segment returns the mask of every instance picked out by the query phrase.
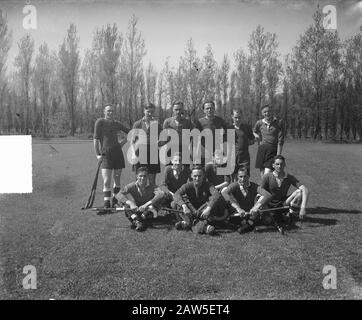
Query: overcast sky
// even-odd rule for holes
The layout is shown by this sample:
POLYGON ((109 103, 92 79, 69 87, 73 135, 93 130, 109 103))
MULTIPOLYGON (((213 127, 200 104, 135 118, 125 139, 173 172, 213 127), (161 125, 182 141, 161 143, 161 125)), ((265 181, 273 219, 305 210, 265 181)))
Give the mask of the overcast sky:
POLYGON ((250 35, 257 25, 261 24, 268 32, 276 33, 279 44, 279 51, 283 54, 289 53, 299 37, 312 22, 312 17, 319 3, 321 7, 331 3, 337 7, 337 26, 340 37, 344 39, 359 32, 362 21, 362 1, 349 0, 345 1, 281 1, 264 0, 256 1, 229 0, 219 1, 183 1, 179 0, 171 1, 129 1, 95 0, 77 1, 73 0, 57 1, 49 0, 27 1, 16 1, 0 0, 0 7, 7 15, 9 27, 13 32, 13 43, 10 52, 10 64, 17 53, 17 41, 29 31, 35 40, 36 49, 43 42, 47 43, 51 49, 58 49, 66 34, 67 29, 72 22, 76 24, 80 40, 80 50, 83 56, 85 49, 90 48, 95 28, 110 24, 116 23, 120 31, 125 35, 130 17, 134 14, 139 18, 139 28, 146 43, 147 55, 144 61, 146 65, 150 61, 160 70, 168 56, 172 65, 176 66, 179 58, 184 52, 186 41, 192 36, 199 56, 202 56, 208 43, 212 45, 216 59, 219 63, 225 53, 231 58, 234 52, 240 47, 247 51, 250 35), (34 5, 37 10, 37 29, 31 31, 23 29, 23 8, 26 3, 34 5))

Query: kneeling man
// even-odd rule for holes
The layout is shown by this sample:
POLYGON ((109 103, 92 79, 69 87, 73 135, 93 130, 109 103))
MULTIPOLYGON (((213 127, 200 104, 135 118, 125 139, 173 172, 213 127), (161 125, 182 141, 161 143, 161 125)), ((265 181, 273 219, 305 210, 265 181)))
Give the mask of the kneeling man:
POLYGON ((154 184, 147 184, 148 180, 148 171, 147 167, 139 167, 136 172, 136 181, 126 185, 120 193, 120 200, 124 205, 130 209, 131 214, 127 215, 132 224, 131 227, 135 228, 138 231, 143 231, 146 226, 146 222, 150 222, 152 218, 157 217, 157 205, 164 195, 162 191, 154 184))
POLYGON ((286 161, 282 155, 276 155, 272 161, 272 166, 275 171, 265 174, 262 179, 261 186, 264 190, 270 193, 271 197, 267 205, 272 208, 276 208, 285 205, 290 206, 289 213, 292 214, 300 208, 299 215, 300 220, 304 220, 306 213, 306 207, 309 194, 307 187, 300 183, 298 179, 292 175, 285 172, 286 161), (292 194, 288 195, 289 188, 293 185, 296 189, 292 194))
POLYGON ((244 233, 253 230, 255 222, 259 215, 258 212, 262 206, 268 199, 268 194, 255 183, 249 181, 248 168, 246 167, 240 167, 237 172, 237 182, 232 183, 222 191, 222 195, 229 204, 230 208, 229 210, 230 214, 236 213, 242 218, 238 220, 239 227, 237 232, 244 233))
POLYGON ((195 231, 198 233, 215 234, 215 228, 207 222, 212 214, 216 206, 215 205, 219 199, 220 195, 213 185, 205 180, 205 175, 204 168, 198 164, 192 168, 191 175, 192 182, 186 183, 179 189, 178 189, 174 195, 174 200, 177 205, 182 208, 183 214, 179 214, 182 220, 175 225, 178 230, 182 229, 186 230, 191 228, 195 223, 195 231))
POLYGON ((189 167, 182 164, 181 159, 181 153, 176 152, 172 158, 171 165, 166 166, 165 171, 164 181, 160 188, 164 193, 163 205, 167 207, 167 206, 171 206, 171 208, 176 209, 175 204, 173 200, 173 197, 176 191, 180 188, 186 183, 190 181, 190 172, 189 167))

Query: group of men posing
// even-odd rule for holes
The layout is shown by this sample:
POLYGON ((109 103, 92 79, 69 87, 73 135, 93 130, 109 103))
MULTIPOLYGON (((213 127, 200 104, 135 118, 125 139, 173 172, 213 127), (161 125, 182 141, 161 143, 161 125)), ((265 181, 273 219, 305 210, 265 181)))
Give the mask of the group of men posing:
MULTIPOLYGON (((179 230, 194 230, 199 233, 214 234, 219 220, 231 220, 241 234, 253 230, 257 222, 261 220, 261 208, 273 208, 289 206, 288 212, 281 217, 288 220, 299 210, 299 218, 304 219, 309 190, 293 176, 285 171, 285 158, 281 155, 284 142, 284 130, 282 122, 274 117, 271 107, 267 104, 261 108, 263 119, 257 121, 253 129, 242 121, 242 111, 236 107, 231 110, 232 125, 228 126, 223 119, 215 115, 215 105, 213 101, 208 101, 203 104, 204 117, 193 123, 185 115, 183 103, 178 101, 173 104, 173 117, 166 119, 163 124, 163 129, 175 129, 180 139, 179 151, 172 156, 170 164, 166 166, 163 183, 158 187, 156 183, 156 174, 160 172, 160 163, 150 163, 150 149, 156 146, 151 144, 150 130, 151 124, 157 122, 154 117, 155 106, 151 104, 144 106, 144 117, 134 123, 133 129, 143 129, 147 136, 147 159, 143 163, 139 161, 132 166, 136 174, 136 181, 126 185, 121 191, 121 172, 125 165, 122 147, 128 140, 118 141, 118 132, 122 131, 127 134, 130 130, 113 118, 114 108, 107 104, 104 109, 104 117, 95 122, 94 147, 98 160, 102 162, 102 169, 104 201, 104 207, 108 208, 120 205, 127 207, 130 213, 128 217, 136 231, 143 231, 156 215, 160 207, 168 207, 170 212, 176 212, 178 220, 174 227, 179 230), (213 136, 216 129, 235 129, 235 171, 229 175, 217 175, 218 168, 224 166, 226 161, 222 151, 213 145, 212 149, 213 159, 212 163, 205 163, 205 144, 202 154, 201 162, 197 164, 182 164, 182 143, 182 129, 192 130, 194 128, 199 130, 210 129, 213 136), (261 172, 261 186, 249 181, 250 171, 250 157, 248 148, 256 139, 259 143, 255 166, 261 172), (288 194, 291 184, 297 189, 292 194, 288 194), (114 182, 112 191, 112 177, 114 182)), ((157 148, 168 142, 158 141, 157 148)), ((135 144, 137 136, 130 143, 135 144)), ((162 127, 157 123, 160 132, 162 127)))

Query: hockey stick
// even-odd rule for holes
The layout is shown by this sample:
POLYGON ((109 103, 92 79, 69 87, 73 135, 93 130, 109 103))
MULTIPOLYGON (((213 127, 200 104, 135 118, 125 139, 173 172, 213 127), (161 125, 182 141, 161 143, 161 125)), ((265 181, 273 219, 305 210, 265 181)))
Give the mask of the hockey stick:
MULTIPOLYGON (((265 213, 279 211, 285 210, 291 208, 288 206, 284 206, 282 207, 270 208, 266 209, 262 209, 258 211, 258 212, 262 214, 265 213)), ((237 213, 233 213, 235 214, 230 215, 230 217, 243 217, 246 215, 242 216, 240 215, 242 214, 237 213)), ((245 214, 248 215, 248 214, 249 213, 245 214)))
MULTIPOLYGON (((182 209, 176 209, 165 207, 161 207, 160 210, 167 211, 167 212, 175 214, 177 219, 184 219, 186 215, 189 220, 190 218, 193 220, 193 224, 196 224, 199 220, 206 220, 200 217, 202 210, 206 207, 207 203, 206 203, 203 205, 198 209, 193 208, 193 205, 192 207, 190 216, 187 216, 182 209)), ((189 201, 187 204, 190 205, 189 201)))
POLYGON ((179 214, 184 212, 181 210, 170 208, 166 207, 162 207, 161 206, 160 211, 164 211, 178 215, 176 214, 179 214))
MULTIPOLYGON (((259 210, 258 212, 261 214, 272 212, 281 211, 285 210, 290 208, 290 206, 285 206, 281 207, 271 208, 259 210)), ((280 233, 283 235, 284 235, 284 231, 283 227, 278 224, 274 218, 274 216, 270 216, 271 221, 270 222, 278 231, 280 233)), ((249 213, 242 215, 238 213, 236 213, 234 214, 233 214, 229 217, 236 217, 247 218, 248 214, 249 213)))
POLYGON ((92 207, 84 209, 87 210, 95 211, 102 214, 110 214, 119 212, 123 212, 127 214, 128 213, 136 212, 137 210, 138 209, 133 209, 122 207, 112 207, 108 208, 102 207, 92 207))
POLYGON ((123 207, 112 207, 108 208, 102 207, 91 207, 86 209, 99 212, 109 212, 111 213, 116 212, 131 211, 131 209, 127 209, 123 207))
MULTIPOLYGON (((282 210, 289 209, 289 206, 282 206, 284 207, 272 208, 271 208, 259 210, 260 213, 264 213, 278 211, 282 210)), ((183 213, 183 210, 174 209, 166 207, 161 207, 160 210, 163 210, 171 213, 180 214, 178 213, 183 213)), ((235 213, 229 216, 230 217, 240 217, 242 216, 238 213, 235 213)), ((218 221, 217 219, 214 220, 218 221)))
POLYGON ((95 177, 94 178, 94 179, 91 191, 87 202, 85 206, 80 209, 83 210, 91 208, 94 202, 96 191, 97 183, 100 169, 102 161, 101 159, 99 162, 98 160, 98 165, 95 177))

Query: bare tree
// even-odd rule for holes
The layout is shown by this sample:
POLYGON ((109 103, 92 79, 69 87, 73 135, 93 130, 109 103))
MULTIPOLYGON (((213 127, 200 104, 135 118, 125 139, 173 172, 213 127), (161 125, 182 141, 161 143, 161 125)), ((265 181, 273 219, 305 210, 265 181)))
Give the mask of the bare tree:
POLYGON ((15 59, 15 65, 18 70, 18 74, 20 78, 21 86, 22 97, 24 110, 24 118, 25 134, 29 134, 29 129, 31 116, 30 93, 30 83, 33 70, 31 64, 34 51, 34 42, 31 38, 29 34, 20 39, 18 43, 19 52, 15 59))
POLYGON ((157 89, 156 95, 157 95, 158 116, 158 117, 162 119, 163 117, 163 110, 162 106, 164 105, 163 100, 164 102, 164 97, 166 93, 165 85, 165 81, 163 72, 161 71, 158 78, 157 89))
POLYGON ((77 36, 77 30, 75 25, 71 24, 67 32, 67 35, 64 40, 59 50, 58 56, 60 63, 60 76, 61 80, 70 122, 70 135, 74 136, 76 129, 75 117, 76 113, 77 102, 77 98, 79 87, 79 77, 78 73, 80 64, 79 51, 78 49, 79 45, 79 39, 77 36))
POLYGON ((143 116, 143 110, 142 105, 143 107, 146 101, 145 79, 144 74, 143 66, 142 64, 139 70, 140 71, 136 74, 135 85, 135 89, 133 92, 133 100, 136 106, 134 115, 133 116, 137 119, 143 116))
POLYGON ((273 108, 275 105, 275 97, 278 86, 281 79, 282 71, 282 65, 280 61, 275 57, 271 57, 268 61, 267 63, 265 75, 266 79, 266 85, 269 103, 273 108))
POLYGON ((323 18, 321 13, 318 9, 314 15, 314 24, 308 28, 306 32, 301 36, 295 49, 295 56, 303 77, 308 83, 312 90, 314 111, 314 129, 313 138, 321 137, 321 109, 324 97, 324 88, 326 84, 327 76, 331 66, 331 52, 335 53, 338 52, 338 37, 337 33, 326 30, 323 26, 323 18))
POLYGON ((93 130, 94 122, 96 117, 95 112, 97 101, 97 84, 99 80, 97 73, 97 61, 95 51, 87 50, 81 66, 80 73, 81 77, 80 82, 80 86, 81 96, 84 104, 85 116, 85 124, 87 132, 92 132, 93 130))
MULTIPOLYGON (((8 84, 6 76, 6 65, 8 54, 10 48, 11 42, 11 37, 12 39, 11 33, 8 28, 7 22, 7 18, 0 9, 0 120, 0 127, 5 127, 5 119, 9 117, 9 107, 6 113, 4 107, 5 98, 8 88, 8 84), (5 118, 5 113, 7 114, 5 118)), ((7 129, 9 130, 11 126, 9 121, 7 121, 7 129)))
POLYGON ((186 79, 186 75, 185 75, 183 66, 180 60, 179 63, 177 70, 173 75, 173 81, 175 96, 175 100, 179 100, 183 101, 188 111, 190 111, 190 109, 188 103, 187 95, 188 91, 188 87, 186 79))
POLYGON ((253 77, 254 88, 255 92, 256 110, 256 115, 259 115, 261 105, 265 99, 266 92, 265 77, 265 72, 267 65, 268 61, 277 55, 277 52, 276 52, 278 45, 276 38, 276 34, 272 34, 268 32, 264 33, 264 28, 258 25, 256 29, 252 33, 250 37, 249 44, 249 49, 252 63, 253 77))
POLYGON ((130 20, 128 26, 128 31, 125 40, 125 45, 123 46, 122 55, 123 56, 121 61, 122 65, 122 70, 123 74, 122 76, 123 84, 125 87, 127 110, 128 108, 128 120, 131 125, 135 119, 134 118, 135 111, 137 107, 135 99, 135 94, 138 90, 137 83, 137 79, 139 79, 139 74, 143 72, 142 65, 142 61, 145 55, 146 55, 145 42, 142 38, 142 36, 137 27, 138 23, 138 20, 134 14, 130 20))
MULTIPOLYGON (((236 87, 237 79, 237 74, 235 70, 234 69, 231 73, 230 80, 230 84, 229 101, 230 109, 238 106, 237 91, 236 87)), ((230 116, 230 112, 228 115, 228 119, 230 116)))
POLYGON ((201 104, 204 96, 200 80, 203 68, 203 64, 201 60, 197 56, 197 55, 192 38, 190 38, 187 42, 185 51, 184 55, 180 60, 180 70, 182 74, 182 78, 186 83, 187 92, 186 101, 186 106, 190 114, 193 114, 194 117, 197 116, 197 111, 201 104))
POLYGON ((201 74, 201 78, 202 84, 201 82, 204 98, 209 100, 209 99, 213 100, 215 99, 215 95, 217 71, 218 66, 215 60, 214 55, 212 48, 210 44, 208 44, 205 55, 203 58, 203 69, 201 74))
POLYGON ((43 138, 48 134, 48 123, 50 104, 50 88, 53 72, 54 74, 53 64, 54 66, 54 60, 51 55, 48 48, 47 44, 43 43, 39 48, 39 52, 35 59, 34 76, 35 87, 39 93, 39 98, 41 106, 41 127, 43 138))
POLYGON ((155 98, 157 79, 157 73, 152 64, 150 62, 146 70, 146 77, 145 75, 146 81, 146 98, 148 103, 153 103, 155 102, 155 98))
POLYGON ((246 55, 242 49, 240 49, 234 54, 234 58, 236 66, 236 80, 235 78, 236 86, 236 95, 243 111, 244 116, 245 120, 249 123, 253 122, 255 119, 252 118, 253 108, 252 76, 252 62, 251 58, 246 55))
POLYGON ((161 86, 158 91, 158 97, 159 97, 158 101, 160 110, 159 114, 161 121, 165 117, 170 116, 170 110, 167 111, 168 107, 171 106, 172 102, 176 100, 176 96, 177 94, 175 90, 175 78, 174 73, 172 68, 171 70, 168 57, 165 62, 164 66, 160 73, 158 77, 159 82, 157 83, 161 86))
POLYGON ((101 104, 108 103, 117 104, 117 71, 119 66, 122 44, 123 42, 122 35, 118 33, 118 28, 114 23, 113 26, 108 25, 99 29, 97 29, 93 39, 93 52, 95 56, 95 61, 97 68, 97 72, 99 83, 99 87, 101 95, 101 104))
POLYGON ((229 77, 230 63, 227 55, 225 54, 223 58, 222 64, 218 70, 217 76, 219 80, 220 84, 220 91, 218 92, 221 102, 220 108, 221 110, 220 114, 225 118, 228 110, 227 109, 228 98, 229 82, 229 77))
POLYGON ((345 86, 346 88, 345 103, 349 108, 349 114, 342 114, 344 126, 348 123, 348 120, 350 120, 352 132, 356 140, 356 134, 358 133, 360 142, 362 139, 362 71, 362 32, 347 40, 344 45, 345 51, 344 74, 345 86))

